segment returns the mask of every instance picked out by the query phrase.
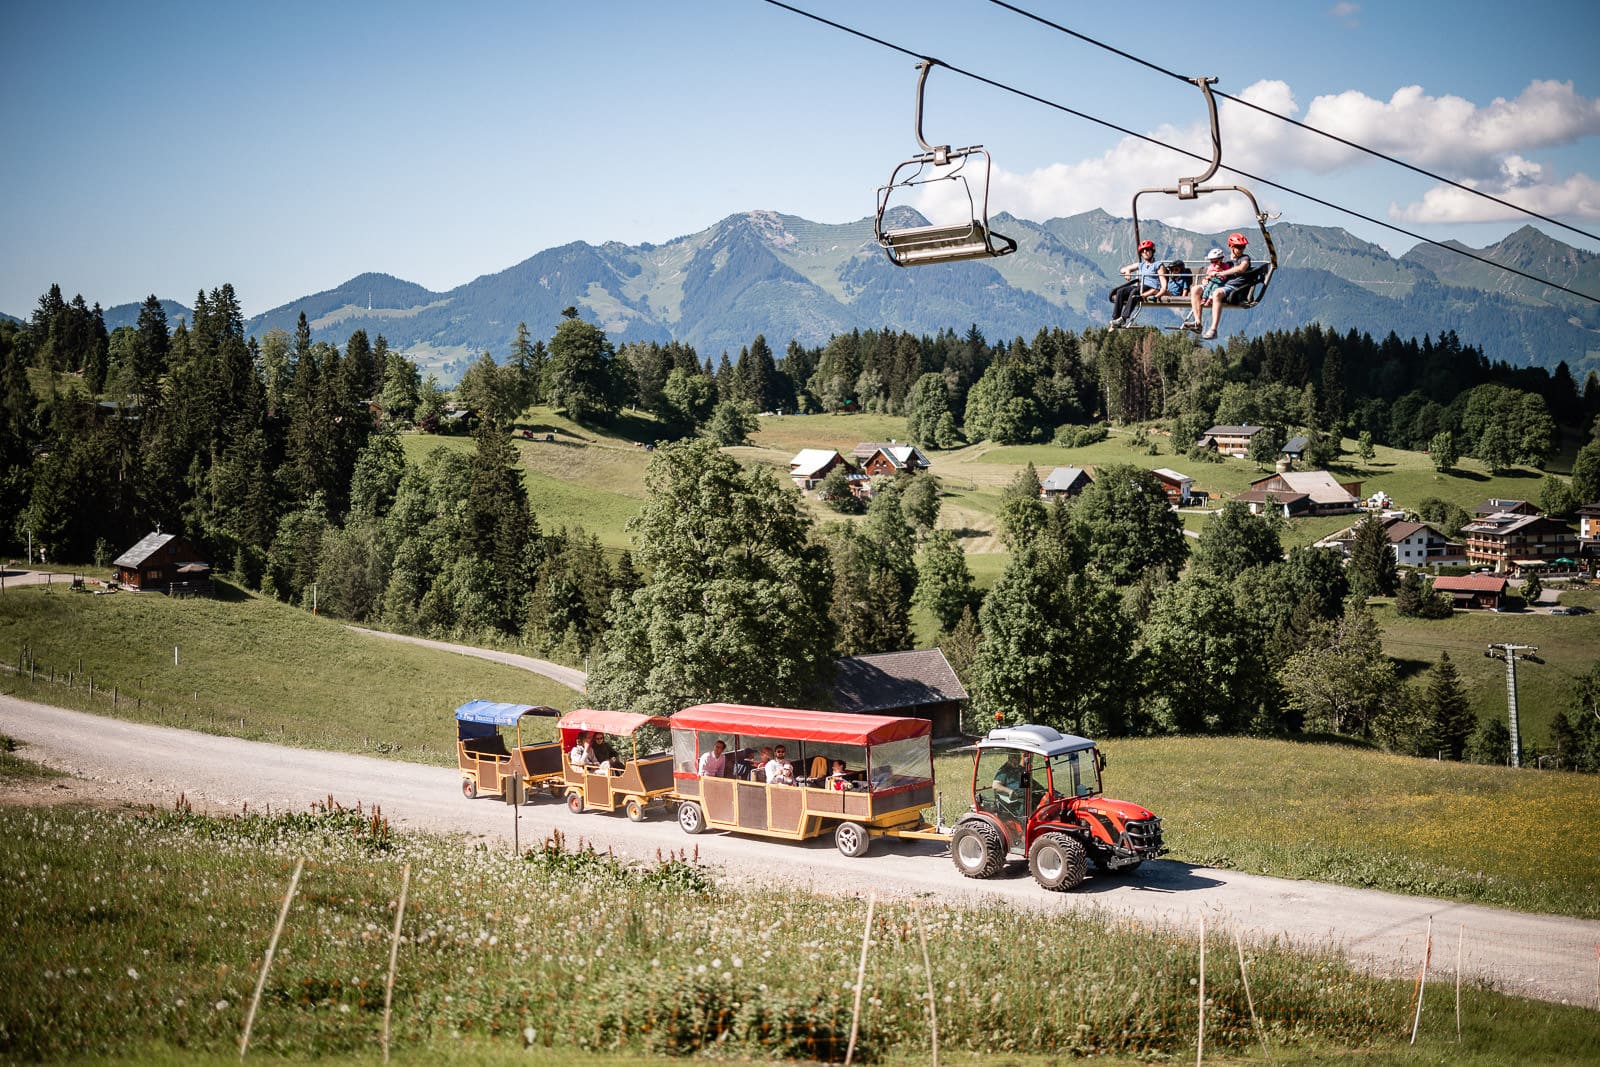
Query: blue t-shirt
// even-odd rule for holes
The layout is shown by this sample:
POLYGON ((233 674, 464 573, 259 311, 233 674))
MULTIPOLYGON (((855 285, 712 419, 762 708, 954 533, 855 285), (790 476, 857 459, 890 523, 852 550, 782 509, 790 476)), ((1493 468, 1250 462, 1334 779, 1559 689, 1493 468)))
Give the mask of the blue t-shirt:
POLYGON ((1146 261, 1141 258, 1137 265, 1137 274, 1142 290, 1159 290, 1161 285, 1158 273, 1162 263, 1152 260, 1146 261))

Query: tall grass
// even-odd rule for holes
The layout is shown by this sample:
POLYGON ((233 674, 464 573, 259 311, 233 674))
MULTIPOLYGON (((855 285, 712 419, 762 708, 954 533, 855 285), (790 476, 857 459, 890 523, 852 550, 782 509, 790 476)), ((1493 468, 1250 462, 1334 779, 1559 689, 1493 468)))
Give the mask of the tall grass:
MULTIPOLYGON (((1600 918, 1600 789, 1593 775, 1529 771, 1412 759, 1354 747, 1238 738, 1170 738, 1107 741, 1106 794, 1146 805, 1162 818, 1172 859, 1279 877, 1301 878, 1586 918, 1600 918)), ((951 784, 970 772, 970 755, 952 754, 937 761, 940 781, 951 784)), ((959 798, 946 793, 947 809, 959 798)))
POLYGON ((342 623, 261 597, 174 600, 155 594, 88 595, 34 586, 8 589, 0 599, 0 665, 0 692, 130 719, 329 750, 391 753, 426 762, 444 762, 455 758, 449 715, 460 702, 479 697, 568 708, 576 705, 578 694, 551 680, 507 665, 354 633, 342 623))
MULTIPOLYGON (((0 808, 0 905, 10 924, 0 964, 0 1058, 27 1060, 116 1055, 147 1046, 221 1055, 234 1047, 289 871, 300 856, 308 860, 252 1033, 253 1051, 292 1057, 348 1056, 376 1047, 400 866, 413 872, 396 985, 393 1039, 402 1054, 449 1046, 470 1057, 533 1046, 545 1062, 560 1052, 839 1060, 851 1019, 855 955, 864 909, 859 899, 719 886, 687 856, 668 856, 643 867, 551 840, 521 859, 428 837, 387 834, 380 815, 331 808, 307 814, 220 818, 180 810, 146 815, 0 808)), ((1173 1058, 1192 1050, 1197 1023, 1198 945, 1174 931, 1103 920, 1093 913, 880 900, 865 978, 858 1061, 916 1062, 926 1056, 929 1023, 917 919, 928 929, 942 1055, 950 1062, 1011 1062, 1041 1054, 1173 1058)), ((1278 1051, 1383 1050, 1401 1042, 1411 1021, 1412 985, 1353 972, 1333 956, 1256 942, 1247 946, 1251 992, 1269 1039, 1278 1051)), ((1207 952, 1206 1043, 1212 1054, 1239 1054, 1257 1044, 1229 931, 1218 931, 1207 952)), ((1600 1050, 1600 1018, 1581 1010, 1540 1008, 1560 1049, 1579 1056, 1600 1050)), ((1477 988, 1468 990, 1469 1019, 1479 1020, 1514 1003, 1477 988)))

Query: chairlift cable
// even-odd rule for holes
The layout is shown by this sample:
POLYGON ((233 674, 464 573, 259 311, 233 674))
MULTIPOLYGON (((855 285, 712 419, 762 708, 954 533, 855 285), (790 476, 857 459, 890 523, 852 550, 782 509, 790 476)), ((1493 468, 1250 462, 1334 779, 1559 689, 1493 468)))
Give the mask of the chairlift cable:
MULTIPOLYGON (((1498 262, 1460 247, 1437 240, 1261 176, 1224 164, 1221 169, 1274 189, 1403 235, 1417 241, 1481 263, 1487 266, 1600 305, 1600 296, 1576 290, 1556 282, 1498 262)), ((1210 162, 1207 157, 997 80, 941 60, 937 62, 948 70, 994 88, 1109 129, 1133 138, 1203 162, 1210 162)), ((763 2, 916 59, 930 58, 923 54, 778 0, 763 0, 763 2)))
MULTIPOLYGON (((1600 236, 1583 229, 1454 180, 1399 158, 1288 116, 1221 90, 1213 90, 1215 95, 1263 114, 1413 172, 1456 189, 1482 198, 1521 214, 1540 220, 1598 242, 1600 236)), ((988 0, 993 4, 1157 72, 1181 81, 1193 81, 1189 77, 1016 6, 1004 0, 988 0)))

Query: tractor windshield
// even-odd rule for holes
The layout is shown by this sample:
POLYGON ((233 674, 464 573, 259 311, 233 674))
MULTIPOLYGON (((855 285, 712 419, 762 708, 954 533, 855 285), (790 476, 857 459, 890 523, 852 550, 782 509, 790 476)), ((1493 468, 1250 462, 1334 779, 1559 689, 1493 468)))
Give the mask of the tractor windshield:
POLYGON ((1055 792, 1068 796, 1086 797, 1100 793, 1101 789, 1096 749, 1083 749, 1050 759, 1050 770, 1052 777, 1052 787, 1055 792))

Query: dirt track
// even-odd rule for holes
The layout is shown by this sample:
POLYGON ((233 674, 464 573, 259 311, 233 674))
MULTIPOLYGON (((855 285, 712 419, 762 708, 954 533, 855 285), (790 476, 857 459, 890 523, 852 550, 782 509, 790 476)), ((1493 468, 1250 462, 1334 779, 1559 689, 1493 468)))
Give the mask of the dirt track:
MULTIPOLYGON (((1352 960, 1381 973, 1416 973, 1430 915, 1436 940, 1430 982, 1451 979, 1459 933, 1463 940, 1463 974, 1545 1000, 1595 1004, 1600 922, 1543 916, 1317 883, 1274 879, 1159 860, 1129 878, 1096 877, 1067 895, 1044 892, 1019 868, 989 883, 962 879, 938 843, 875 841, 867 858, 846 859, 825 839, 801 845, 719 834, 688 837, 661 811, 637 826, 619 815, 572 814, 558 801, 540 799, 521 810, 520 832, 525 843, 555 830, 642 859, 663 850, 698 849, 701 860, 721 867, 724 875, 813 886, 821 890, 1002 899, 1015 906, 1045 909, 1097 908, 1145 923, 1197 927, 1203 915, 1211 929, 1236 925, 1248 936, 1280 936, 1300 943, 1342 945, 1352 960)), ((24 754, 83 778, 54 793, 90 800, 123 800, 166 805, 182 792, 198 807, 236 811, 242 803, 299 809, 330 794, 343 804, 379 805, 398 825, 510 843, 512 810, 492 799, 463 800, 454 770, 360 756, 314 751, 130 723, 0 696, 0 730, 26 743, 24 754)))

